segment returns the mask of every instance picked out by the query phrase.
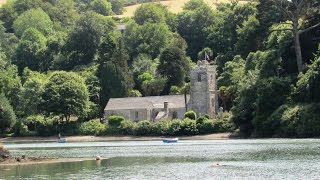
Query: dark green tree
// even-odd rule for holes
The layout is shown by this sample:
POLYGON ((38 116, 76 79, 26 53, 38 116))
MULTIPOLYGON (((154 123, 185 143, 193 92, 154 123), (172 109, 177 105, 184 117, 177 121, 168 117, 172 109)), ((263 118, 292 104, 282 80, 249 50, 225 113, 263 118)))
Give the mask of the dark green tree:
POLYGON ((168 94, 171 86, 181 86, 184 84, 185 78, 187 74, 189 71, 189 65, 184 51, 176 47, 168 47, 161 53, 160 58, 160 63, 158 67, 158 72, 163 76, 167 78, 167 82, 166 86, 164 90, 164 94, 168 94))
POLYGON ((109 17, 104 16, 93 12, 85 12, 81 17, 76 23, 75 29, 71 33, 68 38, 65 46, 64 51, 69 57, 69 63, 67 68, 71 69, 77 65, 84 65, 93 62, 95 55, 103 37, 106 36, 114 29, 115 25, 114 21, 109 17))
POLYGON ((205 46, 205 42, 208 35, 206 29, 212 25, 213 25, 215 21, 215 17, 213 12, 211 8, 202 0, 196 1, 198 0, 193 0, 186 3, 183 11, 178 14, 177 21, 178 22, 177 29, 179 33, 186 41, 188 45, 187 54, 195 61, 197 60, 197 56, 198 52, 202 50, 205 46))
POLYGON ((4 94, 0 93, 0 134, 2 134, 6 132, 9 132, 15 123, 16 121, 16 117, 12 107, 4 94))
POLYGON ((133 88, 133 81, 132 76, 128 69, 128 62, 129 58, 128 54, 125 49, 122 39, 118 34, 114 36, 110 36, 106 38, 101 45, 99 49, 99 62, 100 64, 98 70, 98 76, 100 80, 101 87, 101 91, 100 95, 101 99, 101 106, 104 107, 110 98, 119 97, 124 97, 129 95, 129 93, 133 88))
POLYGON ((93 0, 90 4, 90 9, 96 12, 97 13, 107 16, 112 14, 112 7, 111 3, 106 0, 93 0))

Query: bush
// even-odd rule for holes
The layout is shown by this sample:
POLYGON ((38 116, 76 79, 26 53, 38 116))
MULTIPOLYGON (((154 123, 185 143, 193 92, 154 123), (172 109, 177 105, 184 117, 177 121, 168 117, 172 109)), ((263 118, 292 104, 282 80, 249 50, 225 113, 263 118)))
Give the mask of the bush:
POLYGON ((123 120, 125 121, 122 121, 120 125, 121 133, 121 134, 126 135, 134 135, 135 133, 136 123, 132 121, 128 120, 123 120))
POLYGON ((182 125, 180 133, 182 135, 194 135, 198 134, 198 132, 197 125, 195 120, 188 119, 184 119, 182 125))
POLYGON ((14 135, 17 136, 28 136, 33 134, 29 132, 28 127, 21 121, 19 121, 15 124, 14 129, 14 135))
POLYGON ((121 122, 125 120, 126 119, 122 116, 110 116, 108 120, 108 124, 111 126, 116 127, 120 126, 121 122))
POLYGON ((204 121, 210 119, 204 116, 200 116, 202 117, 197 118, 196 123, 198 124, 202 124, 204 121))
POLYGON ((154 127, 154 133, 157 135, 168 135, 169 133, 169 129, 171 125, 171 122, 173 121, 169 120, 161 120, 157 122, 154 127))
POLYGON ((273 126, 275 129, 271 135, 275 136, 288 137, 320 137, 320 103, 314 103, 312 104, 302 104, 288 105, 284 105, 279 108, 267 119, 267 123, 273 126))
POLYGON ((152 131, 153 126, 152 125, 149 121, 145 120, 146 121, 140 121, 138 122, 135 130, 135 134, 138 135, 150 135, 152 131))
POLYGON ((197 124, 197 127, 200 134, 206 134, 213 133, 214 131, 213 125, 213 121, 211 120, 205 119, 201 124, 197 124))
POLYGON ((81 135, 100 135, 105 132, 106 128, 107 127, 103 124, 99 122, 101 121, 98 119, 94 119, 96 120, 92 120, 82 123, 79 128, 79 131, 81 135))
POLYGON ((59 133, 58 130, 58 123, 60 119, 60 117, 58 116, 48 116, 50 117, 45 117, 43 123, 39 124, 36 129, 37 134, 41 136, 50 136, 55 135, 59 133))
POLYGON ((197 117, 195 112, 193 111, 189 111, 184 114, 184 118, 188 118, 194 120, 196 120, 197 117))
POLYGON ((176 119, 174 119, 174 121, 173 119, 169 125, 168 131, 168 135, 173 135, 171 136, 176 135, 182 135, 180 134, 181 130, 181 127, 183 123, 182 120, 176 119))

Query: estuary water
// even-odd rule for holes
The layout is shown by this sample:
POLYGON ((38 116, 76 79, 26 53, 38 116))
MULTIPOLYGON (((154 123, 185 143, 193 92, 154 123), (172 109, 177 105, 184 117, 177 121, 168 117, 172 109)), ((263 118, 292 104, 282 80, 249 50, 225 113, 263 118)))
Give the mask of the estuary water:
POLYGON ((71 162, 9 166, 0 166, 0 179, 117 179, 135 179, 139 180, 144 179, 180 179, 184 180, 191 179, 282 179, 320 179, 320 139, 270 139, 254 140, 250 140, 225 140, 181 141, 171 144, 165 144, 160 141, 128 141, 106 142, 44 143, 5 144, 5 147, 9 149, 14 156, 19 156, 23 155, 32 156, 45 156, 63 158, 93 158, 99 154, 104 159, 100 161, 90 160, 79 162, 71 162))

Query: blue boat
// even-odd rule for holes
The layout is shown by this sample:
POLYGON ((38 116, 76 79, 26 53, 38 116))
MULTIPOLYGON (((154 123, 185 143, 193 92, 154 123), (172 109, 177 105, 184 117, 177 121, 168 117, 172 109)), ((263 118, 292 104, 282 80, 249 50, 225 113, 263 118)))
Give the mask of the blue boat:
POLYGON ((60 138, 59 140, 58 138, 58 143, 66 143, 67 141, 67 139, 65 138, 60 138))
POLYGON ((162 141, 165 143, 177 143, 178 142, 178 138, 164 138, 162 141))

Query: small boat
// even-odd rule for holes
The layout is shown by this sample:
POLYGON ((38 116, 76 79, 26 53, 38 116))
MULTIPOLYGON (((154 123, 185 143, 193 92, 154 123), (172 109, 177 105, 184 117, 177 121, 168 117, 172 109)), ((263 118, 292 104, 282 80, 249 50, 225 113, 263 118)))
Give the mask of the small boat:
POLYGON ((178 142, 178 138, 164 138, 162 141, 165 143, 177 143, 178 142))
POLYGON ((57 142, 60 143, 66 143, 67 141, 67 139, 65 138, 60 138, 60 140, 59 138, 57 142))

